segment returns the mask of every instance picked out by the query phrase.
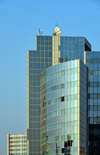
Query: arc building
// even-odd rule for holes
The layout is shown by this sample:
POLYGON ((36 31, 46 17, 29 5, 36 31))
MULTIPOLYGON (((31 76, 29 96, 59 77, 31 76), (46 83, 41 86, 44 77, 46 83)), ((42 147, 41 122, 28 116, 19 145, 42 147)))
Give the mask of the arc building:
POLYGON ((99 155, 100 149, 99 150, 100 134, 100 71, 100 52, 96 51, 91 51, 91 45, 85 37, 73 37, 61 36, 61 32, 59 28, 55 27, 54 31, 52 36, 36 36, 36 50, 31 50, 27 51, 27 154, 30 155, 88 155, 99 155))

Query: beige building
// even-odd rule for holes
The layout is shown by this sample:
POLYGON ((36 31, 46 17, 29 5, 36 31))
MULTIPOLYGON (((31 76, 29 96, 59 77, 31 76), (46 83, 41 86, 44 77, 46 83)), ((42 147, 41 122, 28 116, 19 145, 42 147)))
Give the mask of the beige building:
POLYGON ((7 155, 27 155, 27 138, 26 134, 22 134, 14 135, 7 134, 7 155))

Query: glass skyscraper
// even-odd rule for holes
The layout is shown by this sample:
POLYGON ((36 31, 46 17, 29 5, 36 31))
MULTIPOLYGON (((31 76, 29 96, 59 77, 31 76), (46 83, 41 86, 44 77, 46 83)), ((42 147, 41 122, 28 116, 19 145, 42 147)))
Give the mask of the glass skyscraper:
POLYGON ((89 68, 88 77, 88 116, 89 132, 89 150, 91 155, 99 155, 100 153, 100 146, 99 148, 100 142, 100 52, 95 51, 91 51, 91 52, 86 51, 85 53, 84 51, 84 55, 85 57, 84 62, 87 66, 89 68))
POLYGON ((36 39, 36 51, 27 51, 27 137, 28 143, 27 141, 28 148, 27 150, 29 155, 40 155, 40 74, 44 69, 50 67, 48 66, 52 66, 52 37, 50 36, 37 36, 36 39))
POLYGON ((100 136, 100 102, 99 104, 100 96, 100 52, 91 51, 91 45, 85 37, 71 37, 61 36, 60 28, 55 27, 54 31, 53 36, 36 36, 36 50, 31 50, 27 51, 27 155, 59 155, 63 154, 68 155, 74 155, 78 154, 85 155, 89 154, 92 155, 99 155, 100 149, 99 150, 100 136))

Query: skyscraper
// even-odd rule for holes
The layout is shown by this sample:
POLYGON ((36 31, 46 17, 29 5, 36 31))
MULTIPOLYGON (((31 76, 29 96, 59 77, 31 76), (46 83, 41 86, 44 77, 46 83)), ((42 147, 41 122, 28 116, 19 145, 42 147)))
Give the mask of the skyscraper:
POLYGON ((28 144, 27 142, 28 148, 28 154, 31 155, 40 155, 40 74, 44 69, 50 67, 48 66, 52 66, 52 36, 37 36, 36 39, 36 51, 27 51, 27 136, 28 144))
POLYGON ((72 154, 70 155, 83 154, 98 155, 100 151, 99 148, 99 141, 100 133, 99 135, 100 121, 100 88, 100 52, 91 51, 91 45, 85 37, 71 37, 61 36, 61 32, 59 28, 55 27, 53 34, 53 36, 41 36, 43 35, 36 36, 36 50, 31 50, 27 51, 27 137, 28 155, 63 154, 72 154))

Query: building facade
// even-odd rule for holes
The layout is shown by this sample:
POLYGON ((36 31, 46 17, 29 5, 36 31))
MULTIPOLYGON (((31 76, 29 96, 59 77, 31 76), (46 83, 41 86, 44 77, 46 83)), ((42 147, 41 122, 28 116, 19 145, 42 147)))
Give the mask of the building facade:
POLYGON ((48 66, 52 66, 52 37, 46 36, 40 37, 42 36, 37 36, 36 38, 37 42, 36 47, 37 51, 27 51, 27 135, 28 155, 40 155, 40 74, 44 69, 50 67, 48 66))
MULTIPOLYGON (((31 50, 27 51, 27 155, 54 154, 69 154, 74 155, 82 153, 92 155, 99 155, 100 149, 99 150, 100 134, 100 80, 100 52, 91 51, 91 45, 85 37, 71 37, 61 36, 61 32, 57 26, 54 30, 53 36, 36 36, 36 50, 31 50), (68 75, 63 75, 63 69, 60 68, 67 65, 64 69, 65 74, 67 71, 68 63, 74 64, 74 60, 81 65, 76 67, 80 72, 75 73, 77 77, 85 78, 83 81, 78 79, 76 80, 78 85, 76 87, 75 91, 73 87, 74 83, 74 76, 70 74, 71 79, 73 77, 73 81, 64 81, 64 76, 68 79, 68 75), (58 75, 61 70, 61 77, 56 77, 48 82, 47 80, 49 76, 55 76, 56 72, 58 75), (77 95, 77 99, 72 101, 71 99, 73 91, 77 95), (69 96, 67 101, 67 90, 69 90, 67 83, 71 86, 69 96), (75 121, 77 125, 77 131, 74 138, 74 133, 75 121), (57 105, 56 109, 54 104, 49 105, 48 106, 49 100, 57 105), (88 70, 81 73, 82 67, 88 70), (77 103, 79 106, 75 108, 73 103, 77 103), (72 115, 74 118, 74 113, 75 113, 75 119, 77 115, 77 120, 72 119, 72 115), (69 141, 72 142, 69 148, 69 141), (85 81, 84 86, 81 82, 85 81), (55 99, 55 95, 58 100, 54 101, 55 99), (70 103, 71 108, 67 107, 70 103), (78 90, 82 91, 79 94, 78 90), (74 143, 75 139, 78 142, 74 143), (60 104, 63 106, 59 108, 60 104), (45 79, 44 82, 41 78, 45 79), (58 80, 58 83, 54 82, 58 80), (41 100, 39 99, 41 94, 41 100), (44 85, 42 89, 43 82, 44 85), (78 97, 80 95, 80 100, 78 97), (78 112, 73 112, 75 110, 78 112), (50 88, 49 90, 48 83, 50 88), (53 130, 53 133, 50 131, 53 130), (70 150, 70 152, 67 151, 70 150)), ((69 71, 67 72, 71 72, 71 65, 69 71)))
POLYGON ((87 68, 83 63, 80 59, 76 60, 70 61, 56 65, 45 70, 44 71, 41 75, 41 129, 41 155, 45 155, 47 151, 49 155, 63 154, 80 155, 86 155, 88 154, 87 145, 87 68))
POLYGON ((84 62, 89 69, 88 76, 88 116, 89 132, 89 149, 90 155, 99 155, 100 153, 100 146, 99 148, 100 140, 100 52, 96 51, 92 51, 90 52, 86 51, 85 53, 84 51, 84 55, 85 57, 84 62))
POLYGON ((7 137, 7 155, 27 155, 27 135, 25 134, 12 135, 8 134, 7 137))

